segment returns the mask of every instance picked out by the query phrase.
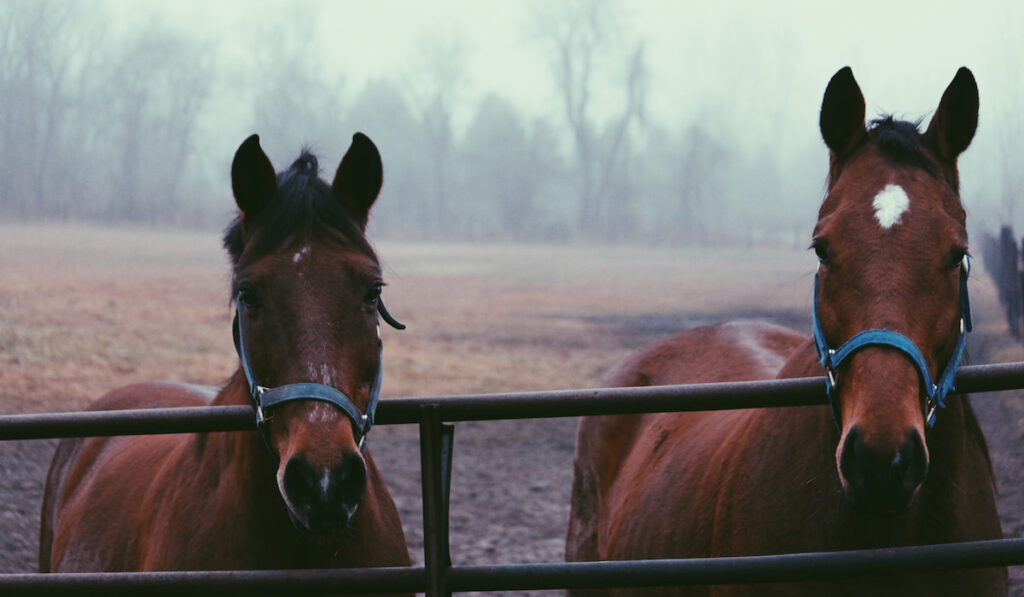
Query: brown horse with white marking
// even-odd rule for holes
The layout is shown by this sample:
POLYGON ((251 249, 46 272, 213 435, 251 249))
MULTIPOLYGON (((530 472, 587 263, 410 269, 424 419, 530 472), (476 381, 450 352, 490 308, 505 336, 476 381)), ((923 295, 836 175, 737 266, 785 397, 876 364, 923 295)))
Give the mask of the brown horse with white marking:
POLYGON ((379 152, 368 138, 357 133, 330 186, 319 178, 316 158, 305 151, 288 170, 277 175, 254 134, 239 147, 231 168, 232 186, 240 213, 223 240, 234 266, 232 285, 238 308, 235 334, 243 367, 220 389, 168 383, 148 383, 116 389, 93 404, 93 410, 219 405, 262 403, 260 432, 180 434, 63 440, 58 447, 48 477, 42 515, 40 566, 42 572, 248 569, 407 566, 410 561, 397 510, 369 451, 360 449, 375 405, 381 367, 378 310, 389 320, 380 303, 381 267, 364 234, 368 216, 383 181, 379 152))
MULTIPOLYGON (((935 390, 951 382, 970 320, 966 294, 967 238, 956 161, 975 133, 978 111, 977 86, 969 70, 961 68, 945 92, 926 132, 919 133, 916 124, 884 118, 865 126, 865 101, 849 67, 830 80, 820 114, 821 133, 830 151, 828 190, 812 237, 819 260, 814 317, 819 342, 781 327, 755 323, 729 323, 684 331, 634 353, 609 375, 610 385, 635 386, 818 376, 825 365, 836 384, 830 389, 835 413, 825 406, 584 418, 578 433, 567 558, 575 561, 752 555, 929 544, 1001 538, 991 467, 985 441, 966 397, 935 390)), ((682 588, 644 591, 607 591, 614 594, 1006 595, 1008 579, 1004 568, 807 583, 682 588)))

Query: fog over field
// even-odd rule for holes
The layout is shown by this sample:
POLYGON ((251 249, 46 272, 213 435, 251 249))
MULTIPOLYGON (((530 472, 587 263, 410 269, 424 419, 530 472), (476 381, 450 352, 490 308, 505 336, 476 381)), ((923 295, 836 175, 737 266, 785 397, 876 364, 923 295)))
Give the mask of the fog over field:
POLYGON ((0 0, 0 220, 106 221, 210 228, 224 225, 232 208, 227 174, 233 150, 254 131, 280 170, 307 144, 321 155, 322 173, 329 178, 354 131, 364 131, 379 145, 386 166, 383 199, 372 224, 375 237, 402 240, 608 241, 668 245, 759 243, 803 247, 823 188, 827 155, 816 128, 821 95, 831 74, 850 64, 867 98, 869 119, 885 111, 926 122, 959 65, 974 71, 981 91, 981 119, 974 145, 961 160, 963 192, 974 225, 991 231, 1005 221, 1022 226, 1021 194, 1024 178, 1015 158, 1024 130, 1021 72, 1023 5, 1013 2, 927 3, 593 1, 589 2, 290 2, 90 0, 0 0))

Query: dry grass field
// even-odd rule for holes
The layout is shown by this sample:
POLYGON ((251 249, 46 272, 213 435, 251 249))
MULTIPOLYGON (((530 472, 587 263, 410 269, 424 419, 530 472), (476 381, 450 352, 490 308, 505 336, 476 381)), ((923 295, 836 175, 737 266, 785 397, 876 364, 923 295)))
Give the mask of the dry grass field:
MULTIPOLYGON (((391 312, 410 327, 401 333, 386 327, 384 397, 569 388, 599 385, 602 373, 629 352, 652 339, 686 327, 719 320, 760 318, 807 330, 814 257, 809 251, 764 248, 719 250, 409 244, 385 242, 376 246, 385 266, 385 299, 391 312)), ((0 413, 78 410, 109 389, 136 381, 162 379, 220 385, 238 366, 231 340, 227 261, 215 233, 77 227, 0 225, 0 413)), ((560 560, 567 517, 575 420, 555 420, 458 424, 451 515, 453 559, 457 564, 560 560)), ((38 441, 0 444, 0 573, 33 571, 41 490, 54 442, 38 441)), ((1007 535, 1024 533, 1019 447, 1024 433, 1024 409, 1018 396, 974 401, 990 436, 1005 502, 1002 507, 1007 535)), ((370 443, 402 513, 414 560, 421 561, 418 431, 409 425, 376 428, 370 443)), ((991 284, 982 272, 971 284, 978 325, 971 344, 975 362, 1020 360, 1023 351, 1008 341, 991 284)))

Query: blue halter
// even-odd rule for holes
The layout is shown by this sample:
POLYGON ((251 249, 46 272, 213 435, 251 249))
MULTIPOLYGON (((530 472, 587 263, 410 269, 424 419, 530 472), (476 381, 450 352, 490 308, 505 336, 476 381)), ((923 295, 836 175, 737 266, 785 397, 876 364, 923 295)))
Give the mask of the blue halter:
POLYGON ((926 360, 916 345, 907 337, 897 332, 884 329, 872 329, 860 332, 836 349, 829 348, 818 315, 818 276, 815 274, 812 313, 813 336, 819 359, 827 374, 827 393, 834 420, 841 431, 840 413, 836 389, 836 371, 843 362, 854 353, 869 346, 886 346, 900 351, 913 363, 919 374, 927 399, 926 428, 930 429, 934 426, 937 408, 945 408, 945 397, 954 390, 954 378, 963 358, 967 334, 972 328, 972 322, 967 283, 971 260, 965 255, 960 268, 960 330, 954 351, 945 367, 940 374, 937 383, 933 383, 926 360))
MULTIPOLYGON (((361 452, 366 450, 366 437, 374 422, 375 412, 378 404, 382 378, 382 343, 380 339, 380 324, 377 325, 378 343, 378 366, 365 413, 361 413, 350 398, 343 392, 331 386, 309 382, 290 384, 269 389, 259 384, 252 367, 245 327, 239 315, 244 309, 241 292, 236 298, 236 310, 233 326, 233 334, 236 350, 256 408, 257 428, 270 453, 276 455, 270 443, 268 424, 268 420, 265 416, 265 410, 288 401, 301 400, 315 400, 327 402, 341 409, 351 421, 359 438, 358 445, 361 452)), ((378 312, 387 323, 400 330, 406 327, 393 318, 384 307, 383 302, 378 301, 378 312)))

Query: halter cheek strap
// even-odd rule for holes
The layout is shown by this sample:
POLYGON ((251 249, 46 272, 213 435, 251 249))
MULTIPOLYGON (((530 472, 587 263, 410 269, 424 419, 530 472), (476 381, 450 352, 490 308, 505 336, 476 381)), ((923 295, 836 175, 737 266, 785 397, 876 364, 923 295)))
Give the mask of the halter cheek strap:
POLYGON ((836 385, 836 371, 845 360, 858 351, 870 346, 884 346, 898 350, 911 361, 917 370, 927 398, 926 428, 930 429, 934 426, 937 408, 945 408, 945 397, 954 390, 954 378, 963 358, 967 333, 973 329, 967 284, 970 265, 969 257, 965 256, 960 269, 960 309, 961 313, 959 334, 953 353, 934 384, 927 363, 919 348, 907 337, 897 332, 885 329, 873 329, 860 332, 834 350, 828 346, 818 315, 818 276, 815 274, 812 313, 812 327, 814 340, 819 359, 827 374, 826 388, 833 417, 837 426, 841 431, 841 422, 836 385))
MULTIPOLYGON (((366 437, 374 422, 375 412, 378 404, 382 379, 382 346, 379 323, 377 327, 378 339, 378 366, 365 413, 361 413, 352 400, 343 392, 331 386, 309 382, 303 382, 270 388, 260 385, 253 370, 243 318, 239 315, 244 308, 240 293, 236 298, 236 310, 233 326, 233 334, 236 351, 256 408, 257 428, 270 453, 277 455, 270 444, 268 427, 269 421, 265 416, 265 410, 288 401, 301 400, 316 400, 330 403, 339 408, 351 421, 354 429, 359 437, 359 449, 364 452, 366 447, 366 437)), ((384 307, 382 302, 378 302, 378 310, 386 321, 398 329, 405 329, 404 325, 393 319, 384 307)))

